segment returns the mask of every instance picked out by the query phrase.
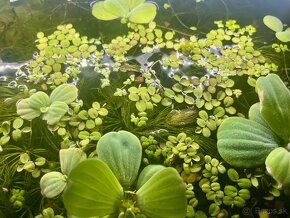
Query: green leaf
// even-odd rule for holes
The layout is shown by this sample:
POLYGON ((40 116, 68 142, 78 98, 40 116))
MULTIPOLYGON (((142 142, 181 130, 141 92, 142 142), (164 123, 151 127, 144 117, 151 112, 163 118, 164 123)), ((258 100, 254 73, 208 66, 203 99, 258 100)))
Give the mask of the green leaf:
POLYGON ((62 149, 59 151, 59 155, 61 168, 62 173, 68 176, 72 169, 87 158, 86 153, 81 150, 82 149, 76 148, 71 148, 67 149, 62 149))
POLYGON ((128 14, 129 20, 130 21, 134 23, 142 24, 144 23, 148 23, 154 19, 156 15, 157 11, 157 8, 155 4, 151 2, 148 2, 141 4, 136 7, 128 14))
POLYGON ((290 137, 290 92, 278 75, 274 74, 270 74, 265 77, 260 77, 257 81, 256 90, 259 96, 260 102, 260 108, 261 114, 272 130, 287 143, 290 137))
POLYGON ((68 177, 68 182, 67 189, 65 189, 63 196, 63 201, 66 208, 69 214, 80 217, 103 216, 111 214, 116 213, 123 197, 123 190, 120 184, 108 166, 102 161, 98 159, 89 159, 82 162, 74 168, 71 172, 68 177))
POLYGON ((290 41, 290 27, 288 27, 285 31, 279 32, 278 32, 275 34, 277 38, 278 39, 283 42, 286 43, 290 41))
POLYGON ((45 93, 41 91, 34 93, 29 99, 29 104, 30 108, 31 108, 35 110, 39 110, 39 112, 42 107, 48 107, 50 105, 50 101, 48 95, 45 93))
POLYGON ((22 126, 24 122, 23 119, 19 118, 16 118, 13 122, 13 127, 14 129, 18 129, 22 127, 20 126, 22 126))
POLYGON ((224 120, 220 126, 217 135, 218 141, 217 145, 218 151, 223 159, 231 165, 235 167, 249 168, 258 166, 263 165, 266 158, 270 152, 274 149, 278 147, 275 136, 271 130, 256 122, 239 117, 231 117, 224 120))
POLYGON ((142 147, 137 137, 131 133, 126 131, 119 131, 117 132, 110 132, 102 136, 98 142, 97 147, 98 158, 106 163, 114 173, 117 178, 123 187, 129 188, 133 183, 137 177, 141 161, 142 151, 142 147))
POLYGON ((75 85, 69 84, 62 84, 53 90, 50 96, 50 100, 52 103, 56 101, 64 102, 65 103, 69 104, 71 103, 77 98, 78 94, 78 90, 75 85))
POLYGON ((107 0, 105 1, 104 2, 104 9, 108 12, 118 17, 125 17, 128 12, 129 12, 129 8, 125 6, 129 3, 122 4, 121 1, 117 0, 107 0))
POLYGON ((46 120, 49 125, 53 125, 59 121, 62 117, 68 110, 68 105, 66 103, 58 101, 56 101, 51 104, 48 110, 43 116, 43 120, 46 120))
POLYGON ((262 116, 260 112, 260 104, 259 102, 254 104, 250 107, 249 112, 249 120, 252 120, 268 128, 269 128, 269 126, 262 116))
POLYGON ((107 11, 106 10, 104 7, 104 1, 100 1, 95 3, 94 4, 92 10, 92 12, 93 16, 97 18, 97 19, 104 20, 111 20, 119 18, 119 17, 107 11))
POLYGON ((63 191, 67 184, 67 177, 64 175, 62 173, 53 171, 46 174, 41 178, 40 183, 41 192, 44 197, 49 198, 53 198, 60 194, 63 191))
POLYGON ((140 209, 142 213, 149 217, 160 218, 184 218, 186 215, 186 209, 187 207, 184 183, 178 173, 175 169, 170 167, 162 170, 152 176, 137 192, 137 205, 140 209))
POLYGON ((141 172, 138 179, 137 184, 137 190, 141 188, 150 178, 160 171, 166 168, 165 166, 161 165, 149 165, 145 167, 141 172))
POLYGON ((278 183, 279 188, 283 187, 284 188, 290 188, 290 152, 285 149, 286 148, 280 147, 272 151, 268 156, 265 162, 268 173, 275 179, 278 183))
POLYGON ((283 25, 281 21, 281 20, 274 16, 268 15, 263 18, 263 22, 267 27, 276 32, 279 32, 283 30, 283 25))
POLYGON ((36 110, 30 107, 29 100, 29 98, 25 99, 24 99, 17 103, 17 114, 22 118, 26 120, 31 120, 35 118, 40 116, 41 114, 40 110, 36 110))

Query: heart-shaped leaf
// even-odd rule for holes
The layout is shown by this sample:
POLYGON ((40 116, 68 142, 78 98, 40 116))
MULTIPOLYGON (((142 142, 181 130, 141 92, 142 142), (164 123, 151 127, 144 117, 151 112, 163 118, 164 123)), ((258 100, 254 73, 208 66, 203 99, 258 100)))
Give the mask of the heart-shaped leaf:
POLYGON ((287 143, 289 139, 290 135, 290 92, 278 75, 274 74, 270 74, 265 77, 261 77, 257 80, 256 89, 259 96, 260 102, 260 108, 261 114, 272 130, 287 143))
POLYGON ((68 175, 74 167, 78 165, 80 162, 84 161, 87 157, 85 152, 78 148, 71 148, 67 149, 61 149, 59 153, 60 160, 61 170, 63 174, 68 175))
POLYGON ((29 102, 29 98, 21 100, 17 104, 17 114, 22 118, 26 120, 31 120, 35 118, 40 116, 42 111, 31 108, 29 102))
POLYGON ((267 27, 276 32, 279 32, 283 30, 283 25, 281 21, 281 20, 274 16, 268 15, 264 17, 263 20, 264 23, 267 27))
POLYGON ((260 124, 254 121, 239 117, 231 117, 224 120, 220 126, 217 135, 218 141, 217 145, 218 151, 223 159, 231 165, 235 167, 250 168, 259 166, 263 164, 266 158, 271 151, 278 147, 275 137, 271 130, 260 124))
POLYGON ((66 103, 58 101, 56 101, 51 104, 48 110, 44 115, 43 113, 43 120, 47 120, 47 122, 49 125, 53 125, 59 121, 62 117, 68 110, 68 105, 66 103))
POLYGON ((68 177, 68 183, 67 187, 64 192, 63 197, 63 201, 68 213, 75 216, 84 217, 100 216, 100 217, 116 213, 123 197, 123 190, 120 184, 115 176, 108 166, 102 161, 98 159, 87 159, 76 166, 71 172, 68 177))
POLYGON ((185 187, 184 183, 178 173, 175 169, 170 167, 162 170, 153 175, 137 192, 137 205, 140 209, 142 213, 149 217, 160 218, 184 218, 186 215, 187 201, 186 203, 185 187))
POLYGON ((63 103, 69 104, 71 103, 77 98, 78 94, 78 90, 75 85, 69 84, 62 84, 53 90, 50 96, 50 100, 52 103, 56 101, 65 102, 63 103))
POLYGON ((137 177, 141 161, 142 151, 142 147, 139 140, 136 136, 129 132, 125 131, 120 131, 116 132, 110 132, 102 136, 98 142, 97 147, 98 158, 106 163, 114 173, 117 178, 123 187, 129 188, 133 183, 137 177))
POLYGON ((285 149, 286 148, 280 147, 272 151, 268 156, 265 162, 267 170, 272 177, 278 182, 279 188, 283 187, 284 188, 290 188, 290 152, 285 149))

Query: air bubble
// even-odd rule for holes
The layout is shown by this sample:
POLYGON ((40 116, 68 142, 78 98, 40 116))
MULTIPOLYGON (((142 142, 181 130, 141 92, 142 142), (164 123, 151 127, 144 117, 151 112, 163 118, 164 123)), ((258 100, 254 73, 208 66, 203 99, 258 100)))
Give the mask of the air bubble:
POLYGON ((9 81, 8 87, 12 88, 16 88, 17 86, 17 82, 15 81, 11 81, 10 83, 9 81))
POLYGON ((7 81, 7 77, 5 76, 0 76, 0 81, 7 81))

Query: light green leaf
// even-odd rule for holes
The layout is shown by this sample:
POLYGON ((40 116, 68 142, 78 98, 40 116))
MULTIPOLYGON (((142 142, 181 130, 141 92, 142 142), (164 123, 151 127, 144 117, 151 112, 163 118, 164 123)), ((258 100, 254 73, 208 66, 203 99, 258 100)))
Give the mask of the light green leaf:
POLYGON ((278 32, 275 34, 277 38, 278 39, 282 42, 286 43, 290 41, 290 27, 288 27, 285 31, 279 32, 278 32))
POLYGON ((41 192, 44 197, 49 198, 53 198, 60 194, 64 189, 66 187, 67 181, 67 177, 64 175, 62 173, 53 171, 46 174, 41 178, 40 183, 41 192))
POLYGON ((86 153, 82 150, 78 148, 70 148, 68 149, 62 149, 59 151, 59 155, 61 168, 62 173, 68 176, 72 169, 87 158, 86 153))
POLYGON ((118 17, 125 17, 128 12, 129 12, 129 8, 125 6, 129 3, 122 4, 119 0, 107 0, 105 1, 104 2, 104 9, 111 14, 112 14, 118 17))
POLYGON ((138 174, 139 169, 141 162, 142 151, 142 147, 139 140, 136 136, 129 132, 125 131, 119 131, 117 132, 110 132, 102 136, 98 142, 97 147, 98 158, 106 163, 114 173, 117 178, 122 185, 124 187, 128 188, 132 185, 136 178, 138 174))
POLYGON ((264 17, 263 20, 264 23, 267 27, 276 32, 279 32, 283 30, 283 25, 281 21, 281 20, 274 16, 268 15, 264 17))
POLYGON ((32 95, 29 99, 29 104, 30 108, 34 109, 35 110, 39 110, 43 107, 46 107, 50 105, 50 101, 48 95, 45 93, 41 91, 39 92, 37 92, 32 95))
POLYGON ((283 187, 284 188, 290 188, 290 152, 285 149, 286 148, 280 147, 272 151, 268 156, 265 162, 267 170, 269 173, 278 183, 279 188, 283 187))
POLYGON ((89 159, 82 162, 75 167, 71 172, 68 177, 68 184, 67 188, 64 192, 63 197, 63 201, 66 208, 69 214, 76 216, 82 217, 103 216, 111 214, 116 213, 123 197, 123 189, 111 170, 104 162, 98 159, 89 159))
POLYGON ((104 1, 100 1, 95 3, 94 4, 92 10, 92 12, 93 16, 97 18, 97 19, 104 20, 111 20, 119 18, 119 17, 107 11, 106 10, 104 7, 104 1))
POLYGON ((269 128, 269 126, 262 116, 260 110, 260 104, 259 102, 254 104, 250 107, 249 112, 249 119, 254 121, 268 128, 269 128))
POLYGON ((186 209, 187 207, 184 183, 178 173, 175 169, 170 167, 162 170, 152 176, 137 192, 137 205, 144 214, 149 217, 160 218, 184 218, 186 215, 186 209))
POLYGON ((290 137, 290 92, 278 75, 274 74, 270 74, 265 77, 260 77, 257 81, 256 90, 259 96, 260 102, 260 108, 261 114, 272 130, 287 143, 290 137))
POLYGON ((156 5, 154 3, 150 2, 145 3, 141 4, 136 7, 128 14, 129 20, 130 21, 134 23, 140 23, 138 24, 148 23, 154 19, 156 15, 157 11, 156 5))
POLYGON ((53 90, 50 96, 50 100, 52 103, 56 101, 64 102, 65 103, 69 104, 71 103, 77 98, 78 94, 78 90, 75 85, 69 84, 62 84, 53 90))
POLYGON ((278 147, 277 140, 271 130, 256 122, 239 117, 231 117, 224 120, 220 126, 217 135, 218 141, 217 145, 218 151, 223 159, 231 165, 235 167, 249 168, 256 167, 263 165, 266 158, 271 151, 278 147))
POLYGON ((56 101, 51 104, 48 110, 44 115, 43 113, 43 120, 46 120, 49 125, 53 125, 59 121, 62 117, 68 110, 68 105, 66 103, 58 101, 56 101))
POLYGON ((165 166, 161 165, 149 165, 145 167, 141 172, 138 179, 137 184, 137 190, 141 188, 150 178, 160 171, 166 168, 165 166))
POLYGON ((31 108, 29 102, 29 98, 26 98, 17 103, 17 114, 22 118, 27 120, 31 120, 35 118, 40 116, 41 114, 40 110, 38 110, 31 108))

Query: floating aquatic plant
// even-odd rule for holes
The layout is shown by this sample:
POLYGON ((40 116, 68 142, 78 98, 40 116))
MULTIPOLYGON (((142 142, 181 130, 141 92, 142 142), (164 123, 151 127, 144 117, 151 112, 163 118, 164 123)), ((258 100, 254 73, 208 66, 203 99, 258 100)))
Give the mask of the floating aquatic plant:
POLYGON ((274 16, 268 15, 266 15, 263 19, 264 24, 269 28, 275 32, 276 32, 275 34, 276 38, 282 42, 286 43, 290 41, 290 27, 289 27, 283 31, 283 24, 280 19, 274 16))
POLYGON ((152 2, 145 2, 145 0, 134 0, 130 1, 122 0, 106 0, 104 1, 99 1, 94 3, 92 9, 92 13, 97 19, 104 20, 111 20, 119 18, 127 19, 131 22, 136 23, 148 23, 154 19, 156 15, 157 11, 157 6, 152 2))

